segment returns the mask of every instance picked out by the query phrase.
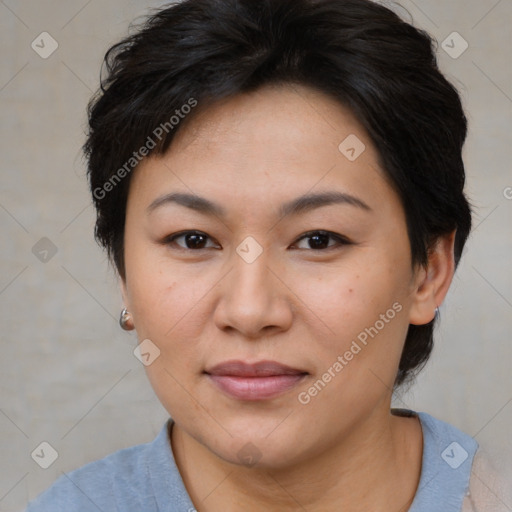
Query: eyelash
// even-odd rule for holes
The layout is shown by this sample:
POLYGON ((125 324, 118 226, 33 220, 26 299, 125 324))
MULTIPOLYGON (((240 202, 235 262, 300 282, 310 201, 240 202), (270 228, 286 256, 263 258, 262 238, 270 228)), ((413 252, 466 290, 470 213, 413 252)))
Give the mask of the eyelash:
MULTIPOLYGON (((332 245, 322 249, 298 249, 301 250, 308 250, 316 252, 325 252, 334 249, 338 246, 339 247, 354 244, 349 239, 341 235, 329 231, 321 230, 313 230, 305 233, 292 245, 294 245, 303 240, 303 239, 312 238, 316 235, 320 235, 327 236, 332 239, 337 241, 337 245, 332 245)), ((200 231, 191 230, 187 231, 184 231, 167 236, 162 240, 162 244, 167 245, 174 244, 176 239, 190 235, 201 235, 210 239, 212 239, 205 233, 200 231)), ((181 246, 178 243, 178 248, 187 251, 199 251, 209 249, 212 247, 198 248, 200 249, 193 249, 181 246)))

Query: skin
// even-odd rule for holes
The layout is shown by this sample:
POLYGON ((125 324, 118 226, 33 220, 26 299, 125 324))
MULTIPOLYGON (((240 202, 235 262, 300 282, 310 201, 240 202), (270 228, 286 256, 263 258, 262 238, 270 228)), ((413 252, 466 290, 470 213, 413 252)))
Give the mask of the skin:
POLYGON ((416 492, 421 472, 422 434, 419 419, 390 415, 391 393, 409 323, 428 324, 447 293, 454 272, 453 251, 454 232, 439 239, 425 268, 413 267, 402 204, 378 164, 378 155, 363 127, 345 107, 319 92, 302 86, 267 87, 217 103, 185 122, 166 155, 144 159, 132 177, 126 211, 125 244, 126 275, 121 284, 123 298, 133 320, 139 340, 150 339, 161 353, 145 370, 158 397, 175 422, 170 439, 176 462, 197 511, 372 511, 407 510, 416 492), (203 372, 208 367, 233 358, 247 361, 274 360, 309 372, 302 383, 276 398, 254 402, 236 400, 219 391, 203 372), (306 391, 348 350, 358 334, 374 324, 396 302, 402 308, 307 405, 299 402, 298 393, 306 391), (369 210, 350 204, 332 204, 280 217, 278 207, 304 194, 338 190, 364 201, 369 210), (194 193, 225 208, 225 216, 205 214, 169 201, 147 213, 149 204, 171 192, 194 193), (337 148, 349 134, 355 134, 367 147, 352 163, 337 148), (254 238, 264 251, 250 264, 235 251, 248 235, 254 238), (304 232, 322 230, 346 237, 351 243, 341 243, 327 237, 320 248, 304 232), (192 229, 206 234, 198 248, 185 237, 164 243, 166 236, 192 229), (252 443, 256 465, 244 464, 237 455, 247 443, 252 443))

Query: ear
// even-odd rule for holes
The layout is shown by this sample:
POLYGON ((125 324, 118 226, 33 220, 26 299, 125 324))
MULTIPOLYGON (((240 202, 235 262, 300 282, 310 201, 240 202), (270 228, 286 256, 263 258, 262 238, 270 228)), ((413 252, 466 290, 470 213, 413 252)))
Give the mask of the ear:
POLYGON ((120 326, 125 330, 130 331, 135 329, 130 306, 128 299, 128 296, 126 283, 121 277, 120 284, 120 288, 122 296, 124 307, 126 309, 123 309, 119 320, 120 326))
POLYGON ((429 253, 427 266, 419 269, 416 274, 413 290, 413 299, 410 311, 410 316, 409 323, 416 325, 423 325, 432 321, 435 316, 435 309, 443 302, 453 278, 455 269, 454 256, 454 249, 455 231, 439 237, 435 245, 429 253))
POLYGON ((129 310, 128 296, 126 283, 124 279, 120 277, 119 276, 120 285, 120 289, 124 306, 129 310))

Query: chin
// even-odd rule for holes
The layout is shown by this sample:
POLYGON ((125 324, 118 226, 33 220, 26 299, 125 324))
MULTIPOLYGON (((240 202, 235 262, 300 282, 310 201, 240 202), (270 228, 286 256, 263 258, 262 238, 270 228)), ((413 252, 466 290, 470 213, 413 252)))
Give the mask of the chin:
POLYGON ((291 422, 287 425, 287 419, 283 423, 286 413, 277 417, 270 415, 264 416, 263 414, 256 417, 234 418, 223 420, 222 425, 229 434, 225 432, 219 437, 212 439, 211 432, 202 432, 201 437, 204 445, 215 455, 229 463, 250 468, 269 469, 275 469, 284 468, 300 458, 300 454, 304 449, 304 444, 296 426, 291 422))
POLYGON ((247 468, 275 470, 284 468, 293 463, 297 455, 295 446, 283 444, 280 439, 277 443, 263 439, 251 439, 248 437, 245 439, 238 439, 225 447, 220 447, 216 450, 211 450, 216 456, 231 464, 247 468))

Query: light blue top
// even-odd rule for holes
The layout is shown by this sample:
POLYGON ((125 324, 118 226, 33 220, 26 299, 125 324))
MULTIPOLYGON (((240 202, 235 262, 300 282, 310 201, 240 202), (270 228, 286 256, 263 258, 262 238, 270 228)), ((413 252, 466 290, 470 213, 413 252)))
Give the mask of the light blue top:
MULTIPOLYGON (((195 512, 194 506, 187 492, 175 462, 168 435, 173 422, 170 418, 152 442, 135 446, 118 451, 98 461, 93 462, 62 476, 49 488, 29 504, 24 512, 195 512)), ((394 409, 392 413, 402 415, 418 415, 421 423, 424 443, 421 476, 417 492, 409 512, 429 512, 441 510, 445 512, 460 512, 463 500, 468 488, 473 458, 479 446, 473 438, 451 425, 422 412, 417 413, 403 409, 394 409)))

